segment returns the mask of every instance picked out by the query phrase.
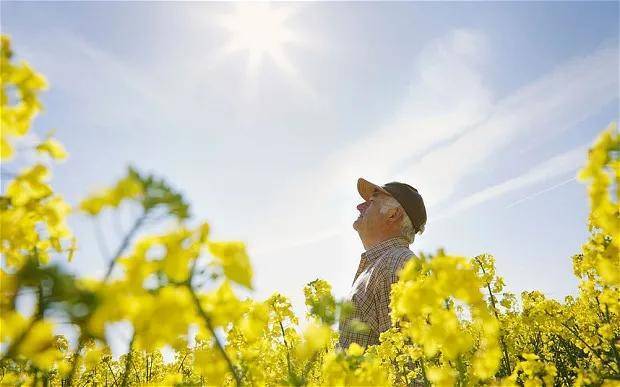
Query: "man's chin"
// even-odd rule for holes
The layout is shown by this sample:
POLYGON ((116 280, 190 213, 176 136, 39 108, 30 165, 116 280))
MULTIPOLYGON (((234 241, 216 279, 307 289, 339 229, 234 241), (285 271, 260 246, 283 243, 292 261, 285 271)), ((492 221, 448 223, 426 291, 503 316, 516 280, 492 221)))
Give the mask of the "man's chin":
POLYGON ((352 224, 353 229, 357 231, 359 226, 360 218, 359 218, 355 220, 352 224))

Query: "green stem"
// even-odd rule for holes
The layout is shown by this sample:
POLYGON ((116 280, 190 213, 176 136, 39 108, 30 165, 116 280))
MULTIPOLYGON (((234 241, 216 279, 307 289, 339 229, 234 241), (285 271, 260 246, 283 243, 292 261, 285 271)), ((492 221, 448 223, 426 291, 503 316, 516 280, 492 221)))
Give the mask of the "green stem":
POLYGON ((129 344, 129 349, 125 362, 125 368, 123 374, 123 378, 121 384, 122 387, 126 387, 128 382, 131 364, 132 364, 133 352, 133 344, 136 336, 135 331, 134 333, 129 344))
POLYGON ((285 335, 285 331, 281 320, 278 320, 284 343, 286 350, 287 365, 289 377, 290 379, 291 377, 295 380, 296 380, 296 376, 294 374, 292 370, 290 355, 290 351, 285 335))
MULTIPOLYGON (((500 325, 500 343, 502 347, 503 357, 504 362, 507 369, 507 375, 511 375, 512 371, 510 361, 504 336, 503 331, 501 328, 501 320, 500 320, 496 305, 496 300, 492 291, 490 287, 490 282, 486 284, 486 285, 490 298, 493 312, 497 320, 500 325)), ((479 259, 476 257, 473 259, 478 263, 483 274, 486 275, 486 272, 482 264, 479 259)))
POLYGON ((603 364, 605 366, 609 367, 613 372, 618 373, 618 371, 616 370, 608 364, 585 340, 580 337, 578 333, 565 323, 561 322, 559 323, 563 326, 570 332, 589 349, 591 353, 593 353, 603 364))
POLYGON ((112 272, 115 265, 120 257, 128 246, 135 234, 140 228, 146 219, 147 219, 148 211, 145 211, 136 221, 132 227, 126 235, 117 249, 115 253, 108 266, 103 282, 107 282, 112 272))
MULTIPOLYGON (((611 340, 610 346, 616 362, 619 370, 620 368, 620 356, 616 348, 616 343, 620 338, 620 337, 619 337, 615 335, 614 336, 611 340)), ((606 322, 611 325, 611 320, 609 312, 609 309, 607 304, 605 304, 605 314, 606 322)), ((598 301, 598 296, 597 298, 597 303, 598 301)))
POLYGON ((189 352, 185 354, 178 368, 177 367, 177 372, 181 371, 182 368, 185 360, 187 357, 189 353, 189 352))
POLYGON ((135 365, 135 362, 132 362, 132 367, 136 375, 136 380, 137 378, 138 383, 140 383, 140 378, 139 373, 135 365))
POLYGON ((427 377, 424 363, 422 359, 420 359, 420 365, 425 386, 430 387, 431 385, 431 384, 427 377))
POLYGON ((193 276, 193 269, 190 275, 190 281, 188 281, 187 286, 195 306, 199 314, 205 323, 206 327, 210 332, 214 339, 216 346, 223 357, 232 373, 237 384, 237 386, 241 386, 241 378, 238 373, 231 360, 225 350, 222 344, 216 334, 215 330, 213 326, 210 318, 204 310, 201 304, 199 299, 193 289, 191 285, 191 279, 193 276))
POLYGON ((40 320, 37 318, 33 318, 28 325, 13 342, 10 346, 5 354, 0 360, 0 364, 1 364, 8 360, 14 357, 17 350, 23 341, 24 341, 28 334, 32 329, 36 322, 40 320))
POLYGON ((306 382, 307 375, 310 371, 313 364, 316 360, 319 354, 319 352, 316 352, 309 361, 306 365, 302 374, 302 382, 305 386, 306 382))
POLYGON ((118 380, 117 382, 116 376, 109 363, 110 362, 106 360, 105 362, 109 369, 114 381, 114 384, 115 386, 118 385, 118 380))
POLYGON ((84 344, 84 340, 82 336, 83 335, 80 335, 76 349, 73 355, 72 366, 70 372, 68 376, 68 382, 69 386, 73 385, 74 380, 79 360, 80 353, 82 349, 84 344))

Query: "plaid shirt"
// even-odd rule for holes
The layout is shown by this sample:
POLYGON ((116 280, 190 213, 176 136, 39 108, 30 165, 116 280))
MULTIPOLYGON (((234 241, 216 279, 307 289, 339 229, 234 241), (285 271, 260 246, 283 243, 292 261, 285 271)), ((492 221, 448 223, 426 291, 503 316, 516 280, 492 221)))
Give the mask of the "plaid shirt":
POLYGON ((360 262, 349 297, 354 307, 353 313, 340 322, 340 347, 346 349, 353 341, 364 347, 370 345, 378 344, 380 333, 390 328, 391 324, 390 313, 390 295, 391 285, 398 281, 398 273, 404 265, 414 254, 409 248, 409 243, 405 238, 397 237, 382 241, 362 254, 360 262), (366 332, 356 332, 350 324, 355 318, 370 327, 366 332))

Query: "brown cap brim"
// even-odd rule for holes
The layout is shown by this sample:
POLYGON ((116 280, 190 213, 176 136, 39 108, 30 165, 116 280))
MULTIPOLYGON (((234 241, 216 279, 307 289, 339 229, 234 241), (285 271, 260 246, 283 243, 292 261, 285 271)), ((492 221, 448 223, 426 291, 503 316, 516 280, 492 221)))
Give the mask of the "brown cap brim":
POLYGON ((372 194, 376 191, 378 191, 390 196, 392 195, 383 188, 366 180, 362 178, 359 178, 357 184, 357 188, 360 195, 364 200, 368 200, 372 194))

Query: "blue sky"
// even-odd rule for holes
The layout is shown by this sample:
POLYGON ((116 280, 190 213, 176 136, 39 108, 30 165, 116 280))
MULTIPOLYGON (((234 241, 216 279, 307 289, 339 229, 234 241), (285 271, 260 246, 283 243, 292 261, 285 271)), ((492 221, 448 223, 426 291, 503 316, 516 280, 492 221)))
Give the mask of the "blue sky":
MULTIPOLYGON (((281 46, 287 66, 267 55, 251 69, 248 50, 225 51, 234 34, 221 26, 221 18, 237 12, 234 3, 115 2, 67 3, 1 2, 2 32, 11 34, 17 54, 46 75, 52 88, 42 96, 46 111, 35 121, 38 134, 53 128, 72 156, 55 168, 54 185, 72 203, 123 175, 127 164, 165 176, 192 201, 194 220, 209 220, 215 239, 239 239, 247 242, 255 271, 256 297, 265 297, 277 290, 289 295, 301 311, 303 284, 320 277, 332 282, 336 296, 346 295, 363 248, 350 224, 357 216, 356 178, 362 176, 378 184, 399 179, 418 188, 426 201, 430 220, 425 233, 414 242, 413 251, 432 252, 441 247, 456 255, 495 254, 498 269, 512 291, 539 289, 558 299, 577 290, 570 259, 587 237, 587 205, 584 185, 572 180, 596 134, 619 116, 618 2, 560 3, 274 3, 270 9, 290 12, 283 25, 297 37, 281 46)), ((89 219, 77 215, 70 220, 82 248, 72 266, 82 274, 97 275, 104 268, 89 219)), ((102 219, 110 248, 118 241, 112 217, 102 219)), ((125 208, 120 221, 127 228, 132 212, 125 208)))

